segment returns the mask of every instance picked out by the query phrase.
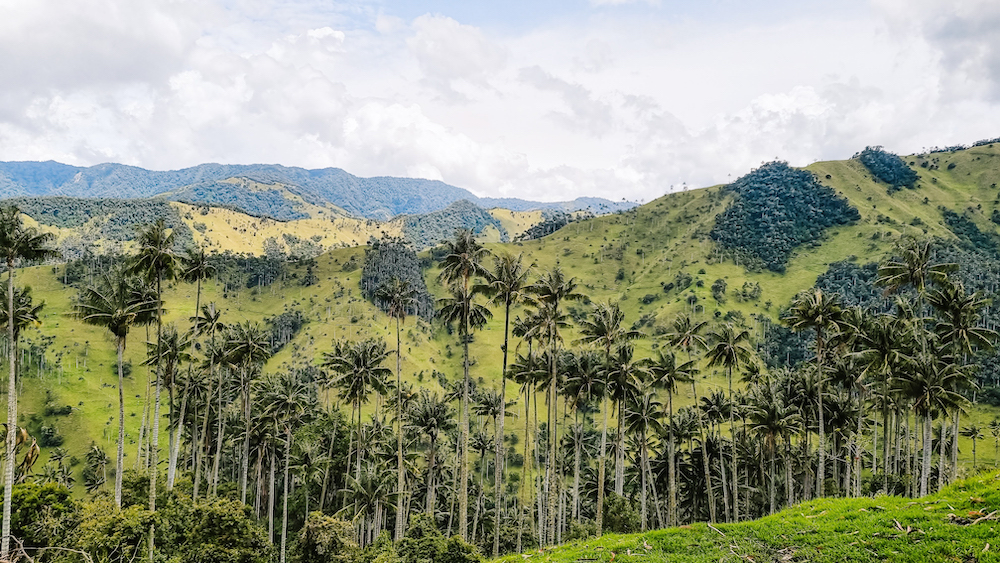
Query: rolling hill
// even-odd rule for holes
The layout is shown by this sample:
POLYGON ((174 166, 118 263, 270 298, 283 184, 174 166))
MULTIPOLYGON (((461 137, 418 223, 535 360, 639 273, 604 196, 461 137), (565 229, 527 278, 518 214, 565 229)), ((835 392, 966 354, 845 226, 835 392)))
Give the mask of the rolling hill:
MULTIPOLYGON (((521 253, 538 273, 557 266, 576 279, 589 301, 619 300, 628 323, 656 336, 677 313, 686 312, 714 324, 727 320, 745 324, 758 342, 767 338, 769 324, 797 293, 812 286, 833 262, 861 264, 882 259, 907 234, 959 241, 969 239, 942 210, 962 218, 989 241, 1000 234, 992 217, 1000 213, 1000 148, 1000 144, 903 158, 921 176, 911 189, 892 190, 857 160, 821 162, 805 167, 812 177, 858 211, 856 220, 830 225, 815 239, 792 248, 783 271, 751 267, 723 249, 711 238, 717 216, 729 207, 738 195, 722 186, 671 194, 634 209, 572 223, 543 239, 502 244, 499 235, 487 245, 493 252, 521 253), (758 287, 744 297, 743 289, 758 287)), ((361 297, 359 283, 366 239, 371 236, 402 234, 406 223, 381 223, 347 217, 298 219, 286 222, 251 217, 233 210, 169 203, 194 240, 215 244, 227 237, 228 248, 256 249, 245 241, 262 237, 280 240, 292 232, 300 241, 318 237, 325 250, 312 265, 295 263, 271 284, 237 288, 220 279, 206 283, 201 303, 216 302, 227 322, 260 321, 286 311, 300 310, 307 323, 267 364, 267 372, 311 364, 338 339, 371 335, 395 339, 388 317, 361 297), (310 285, 300 283, 309 268, 316 281, 310 285)), ((25 422, 57 428, 70 452, 80 456, 92 442, 112 451, 116 406, 113 345, 105 333, 68 315, 76 289, 63 283, 65 265, 55 264, 25 268, 18 279, 32 286, 35 298, 46 301, 40 329, 27 334, 24 342, 39 353, 25 378, 22 410, 25 422), (66 403, 73 408, 69 415, 47 415, 46 405, 66 403)), ((455 336, 439 324, 409 318, 403 330, 403 374, 408 383, 438 390, 461 374, 461 348, 455 336)), ((133 442, 126 463, 133 462, 149 372, 141 365, 145 335, 137 331, 128 339, 127 356, 135 367, 126 385, 128 436, 133 442)), ((473 376, 482 386, 497 387, 501 362, 502 314, 498 314, 472 341, 473 376)), ((166 293, 168 320, 183 328, 194 311, 194 285, 173 282, 166 293)), ((431 253, 425 253, 425 280, 435 297, 444 294, 431 253)), ((512 226, 534 221, 509 210, 491 215, 511 235, 512 226)), ((725 386, 722 371, 704 370, 698 383, 709 390, 725 386)), ((996 411, 980 405, 969 416, 983 424, 996 416, 996 411)), ((653 337, 637 342, 638 354, 648 356, 662 341, 653 337)), ((589 309, 584 303, 569 306, 570 317, 579 317, 589 309)), ((510 431, 523 432, 523 414, 510 422, 510 431)), ((962 439, 961 461, 970 461, 969 441, 962 439)), ((689 391, 679 393, 678 404, 689 404, 692 398, 689 391)), ((992 461, 992 453, 983 448, 979 458, 992 461)), ((570 330, 565 340, 572 343, 578 336, 570 330)))

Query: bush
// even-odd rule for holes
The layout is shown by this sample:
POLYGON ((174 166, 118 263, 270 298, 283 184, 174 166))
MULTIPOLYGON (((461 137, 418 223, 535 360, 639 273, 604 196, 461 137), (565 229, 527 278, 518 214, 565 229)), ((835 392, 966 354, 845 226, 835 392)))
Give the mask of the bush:
POLYGON ((726 300, 727 282, 723 279, 719 279, 715 280, 711 287, 712 294, 715 300, 720 303, 724 303, 726 300))
POLYGON ((404 563, 424 563, 428 562, 441 563, 480 563, 484 560, 475 546, 464 541, 457 537, 446 539, 438 530, 432 518, 425 514, 421 513, 411 516, 410 526, 403 539, 399 542, 397 549, 400 559, 404 563))
MULTIPOLYGON (((68 489, 53 482, 42 485, 31 482, 14 485, 12 492, 12 509, 11 532, 12 536, 23 542, 26 547, 43 547, 59 541, 58 535, 64 532, 66 527, 63 521, 72 517, 77 508, 68 489)), ((0 508, 4 500, 0 497, 0 508)))
POLYGON ((358 551, 358 546, 356 542, 353 527, 350 522, 327 516, 319 512, 311 512, 292 544, 289 554, 291 561, 298 563, 351 563, 358 551))
POLYGON ((611 492, 605 502, 603 518, 603 528, 607 531, 624 534, 633 533, 639 531, 639 516, 633 504, 626 498, 611 492))

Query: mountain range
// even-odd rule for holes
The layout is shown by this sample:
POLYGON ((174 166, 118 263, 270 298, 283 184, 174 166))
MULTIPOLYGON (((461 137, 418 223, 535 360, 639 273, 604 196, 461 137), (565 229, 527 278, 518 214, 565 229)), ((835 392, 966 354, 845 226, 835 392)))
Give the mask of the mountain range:
POLYGON ((569 212, 585 210, 598 214, 633 208, 632 202, 583 197, 563 202, 542 202, 511 198, 480 197, 467 190, 435 180, 393 177, 358 177, 338 168, 311 169, 262 164, 241 165, 205 164, 178 170, 158 171, 112 163, 81 168, 47 160, 43 162, 0 162, 0 198, 61 196, 124 199, 162 197, 172 201, 229 205, 254 215, 286 220, 310 218, 309 206, 333 207, 347 215, 385 221, 397 216, 428 213, 441 210, 458 201, 465 200, 485 209, 500 207, 513 211, 554 210, 569 212), (256 188, 247 189, 251 182, 256 188))

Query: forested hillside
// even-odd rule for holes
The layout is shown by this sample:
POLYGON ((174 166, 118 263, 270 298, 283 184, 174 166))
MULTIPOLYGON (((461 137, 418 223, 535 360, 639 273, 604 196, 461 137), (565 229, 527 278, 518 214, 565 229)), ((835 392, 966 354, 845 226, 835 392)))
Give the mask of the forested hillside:
MULTIPOLYGON (((219 541, 211 530, 175 523, 226 519, 237 530, 232 561, 262 561, 282 551, 302 562, 350 552, 359 561, 477 560, 483 554, 518 552, 613 532, 623 533, 702 522, 734 523, 792 508, 835 510, 817 497, 924 496, 998 461, 1000 362, 993 346, 1000 317, 992 299, 999 283, 1000 144, 984 143, 971 148, 898 157, 918 177, 909 188, 897 189, 858 158, 795 168, 772 162, 730 185, 670 194, 632 210, 570 222, 542 238, 503 243, 451 232, 445 245, 417 253, 381 224, 324 219, 289 240, 278 234, 262 256, 189 253, 177 228, 157 253, 176 256, 178 278, 163 270, 163 331, 157 331, 155 298, 136 290, 142 310, 125 338, 113 339, 107 324, 82 314, 94 292, 132 285, 127 271, 150 278, 151 240, 167 240, 168 229, 122 246, 120 255, 51 261, 15 270, 14 286, 32 288, 18 303, 44 306, 18 335, 20 420, 29 437, 18 454, 24 480, 55 488, 44 494, 24 484, 18 490, 41 505, 76 502, 56 529, 79 530, 65 535, 18 529, 36 545, 57 541, 119 562, 142 556, 151 522, 163 556, 194 560, 190 550, 219 541), (114 508, 120 384, 124 396, 122 512, 114 508), (326 226, 351 224, 352 236, 379 242, 365 247, 335 243, 326 226), (100 541, 104 530, 121 530, 114 554, 100 541), (151 474, 161 495, 148 496, 151 474)), ((206 245, 226 231, 263 233, 277 221, 236 215, 173 203, 183 221, 213 223, 191 228, 193 243, 206 245)), ((991 517, 994 492, 955 518, 991 517)), ((610 561, 612 542, 601 553, 561 552, 590 560, 610 561)), ((836 505, 875 510, 884 503, 863 498, 836 505)), ((719 529, 745 538, 758 524, 719 529)), ((493 214, 489 219, 514 226, 516 215, 493 214)), ((83 209, 72 220, 92 221, 83 209)))

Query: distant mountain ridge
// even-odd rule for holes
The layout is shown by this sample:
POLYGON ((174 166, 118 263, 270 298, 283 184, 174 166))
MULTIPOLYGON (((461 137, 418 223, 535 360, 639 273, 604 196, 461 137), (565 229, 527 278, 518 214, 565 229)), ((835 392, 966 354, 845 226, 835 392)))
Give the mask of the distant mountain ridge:
POLYGON ((214 203, 240 206, 251 212, 260 212, 257 204, 276 209, 274 217, 280 219, 300 217, 302 203, 323 207, 336 206, 350 214, 384 221, 403 214, 422 214, 441 210, 460 200, 466 200, 484 208, 502 207, 515 211, 550 209, 566 211, 589 210, 599 214, 628 209, 637 205, 628 201, 616 202, 601 198, 580 198, 567 202, 537 202, 514 198, 481 198, 466 190, 435 180, 392 177, 360 178, 338 168, 309 169, 263 164, 242 165, 204 164, 179 170, 155 171, 133 166, 109 163, 86 167, 77 167, 52 161, 30 162, 0 162, 0 198, 24 196, 59 196, 127 199, 157 197, 193 203, 214 203), (233 194, 235 186, 221 184, 232 179, 244 179, 263 184, 284 187, 297 201, 282 205, 274 190, 259 190, 247 196, 233 194))

